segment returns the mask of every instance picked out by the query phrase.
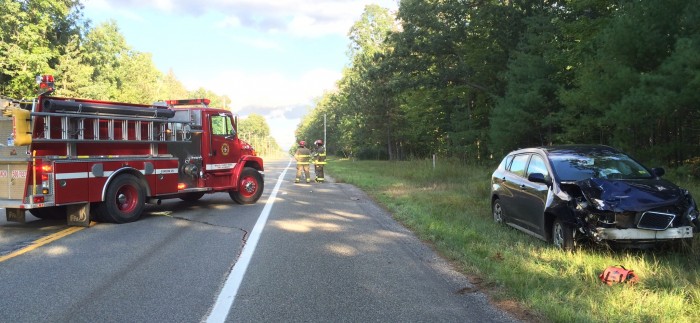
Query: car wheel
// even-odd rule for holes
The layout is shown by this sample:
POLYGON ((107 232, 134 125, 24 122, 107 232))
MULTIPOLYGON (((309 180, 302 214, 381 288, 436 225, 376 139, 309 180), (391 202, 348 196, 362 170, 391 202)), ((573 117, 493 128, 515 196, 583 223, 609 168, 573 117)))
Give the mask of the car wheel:
POLYGON ((565 223, 558 219, 556 219, 552 226, 552 241, 555 246, 560 249, 565 250, 571 250, 575 248, 575 230, 569 225, 565 223))
POLYGON ((500 202, 500 199, 495 199, 492 204, 492 213, 494 222, 501 224, 504 224, 504 212, 502 206, 500 202))

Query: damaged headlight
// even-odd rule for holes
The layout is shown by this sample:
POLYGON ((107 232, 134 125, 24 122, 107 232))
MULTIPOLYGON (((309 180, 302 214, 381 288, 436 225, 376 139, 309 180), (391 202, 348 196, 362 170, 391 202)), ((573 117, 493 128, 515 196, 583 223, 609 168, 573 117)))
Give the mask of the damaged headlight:
POLYGON ((583 211, 588 208, 588 202, 583 198, 580 197, 576 199, 576 211, 579 212, 583 211))
POLYGON ((695 227, 694 231, 698 232, 700 229, 700 221, 698 220, 700 213, 698 210, 697 205, 695 201, 688 190, 683 190, 683 194, 685 195, 688 205, 687 209, 685 213, 685 216, 689 223, 695 227))

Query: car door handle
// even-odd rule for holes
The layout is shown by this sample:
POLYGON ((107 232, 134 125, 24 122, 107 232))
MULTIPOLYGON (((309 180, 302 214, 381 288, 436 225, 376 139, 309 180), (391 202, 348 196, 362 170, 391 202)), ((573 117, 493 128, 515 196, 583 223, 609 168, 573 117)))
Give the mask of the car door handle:
POLYGON ((520 186, 521 190, 525 190, 526 189, 526 185, 522 184, 520 186))

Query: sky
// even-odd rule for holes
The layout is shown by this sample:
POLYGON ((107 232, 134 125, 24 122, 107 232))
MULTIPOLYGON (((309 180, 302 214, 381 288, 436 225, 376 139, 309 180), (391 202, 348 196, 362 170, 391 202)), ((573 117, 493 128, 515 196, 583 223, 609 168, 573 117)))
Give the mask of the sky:
MULTIPOLYGON (((286 150, 295 144, 294 132, 303 117, 313 108, 315 99, 319 98, 327 91, 333 91, 344 67, 350 65, 347 54, 349 43, 348 30, 360 17, 366 5, 377 4, 391 10, 397 10, 397 0, 84 0, 84 15, 92 21, 93 26, 109 20, 115 20, 120 31, 133 50, 152 54, 154 65, 165 74, 171 69, 189 91, 203 87, 216 93, 227 95, 232 101, 228 107, 242 118, 252 113, 262 115, 270 127, 270 132, 282 149, 286 150)), ((309 140, 316 138, 299 138, 309 140)))

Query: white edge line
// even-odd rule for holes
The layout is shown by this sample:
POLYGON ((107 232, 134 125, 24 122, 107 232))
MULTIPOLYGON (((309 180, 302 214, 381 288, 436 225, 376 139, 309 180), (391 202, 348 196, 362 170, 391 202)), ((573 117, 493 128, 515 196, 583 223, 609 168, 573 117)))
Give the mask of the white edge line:
POLYGON ((225 322, 233 303, 255 249, 260 236, 267 221, 271 209, 286 172, 291 164, 291 160, 279 177, 275 186, 264 207, 243 249, 241 254, 227 278, 221 291, 211 311, 204 321, 211 323, 225 322))

